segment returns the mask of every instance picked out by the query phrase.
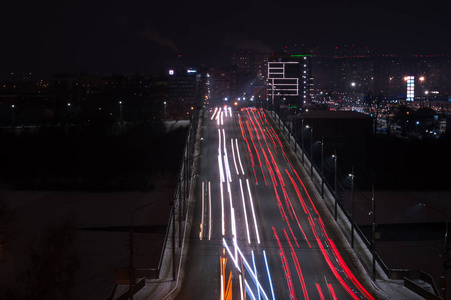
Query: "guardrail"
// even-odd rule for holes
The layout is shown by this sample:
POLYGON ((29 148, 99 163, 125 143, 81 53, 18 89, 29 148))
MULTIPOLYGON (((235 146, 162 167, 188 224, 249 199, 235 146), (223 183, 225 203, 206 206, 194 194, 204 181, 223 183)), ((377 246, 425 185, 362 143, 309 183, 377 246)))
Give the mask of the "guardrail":
MULTIPOLYGON (((288 125, 280 118, 275 110, 268 111, 288 142, 297 157, 305 167, 311 169, 310 177, 314 186, 322 198, 331 215, 335 213, 335 203, 340 211, 340 215, 344 218, 344 222, 337 222, 337 224, 349 241, 350 229, 352 224, 357 235, 366 247, 366 251, 357 255, 369 274, 372 269, 371 262, 373 259, 371 252, 371 243, 367 238, 340 201, 336 198, 329 183, 323 180, 323 176, 320 169, 313 161, 310 154, 306 152, 304 148, 298 145, 298 142, 291 132, 288 125)), ((394 280, 404 280, 404 285, 421 296, 432 300, 440 299, 439 292, 432 277, 428 274, 420 270, 402 269, 389 269, 378 254, 374 251, 374 259, 388 278, 394 280), (431 286, 434 293, 432 293, 412 281, 414 280, 422 280, 431 286), (427 298, 423 294, 429 297, 432 298, 427 298)))

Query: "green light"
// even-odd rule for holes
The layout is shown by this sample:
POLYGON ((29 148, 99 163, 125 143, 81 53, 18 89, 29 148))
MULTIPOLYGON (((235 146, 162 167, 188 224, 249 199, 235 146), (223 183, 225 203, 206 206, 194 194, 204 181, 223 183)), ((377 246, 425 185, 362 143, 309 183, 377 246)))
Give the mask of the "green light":
POLYGON ((314 55, 309 54, 306 54, 302 55, 291 55, 291 57, 311 57, 314 55))

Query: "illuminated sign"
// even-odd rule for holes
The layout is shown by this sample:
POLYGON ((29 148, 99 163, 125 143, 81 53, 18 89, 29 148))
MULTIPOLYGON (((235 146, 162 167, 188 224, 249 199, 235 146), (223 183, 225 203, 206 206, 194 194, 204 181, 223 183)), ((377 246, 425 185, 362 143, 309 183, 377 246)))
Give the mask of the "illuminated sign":
POLYGON ((414 101, 414 76, 406 76, 405 78, 407 86, 407 95, 406 100, 409 101, 414 101))
POLYGON ((188 70, 187 71, 188 74, 193 73, 197 73, 197 70, 190 69, 188 70))

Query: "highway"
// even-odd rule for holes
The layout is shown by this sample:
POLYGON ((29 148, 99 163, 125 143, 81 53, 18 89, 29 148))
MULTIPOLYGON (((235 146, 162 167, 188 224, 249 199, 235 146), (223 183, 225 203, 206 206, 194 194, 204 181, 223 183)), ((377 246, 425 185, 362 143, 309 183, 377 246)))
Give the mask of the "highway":
POLYGON ((198 179, 199 195, 196 200, 188 255, 182 289, 176 299, 374 299, 350 270, 335 244, 334 239, 328 232, 310 194, 301 178, 300 173, 294 166, 292 156, 285 152, 284 144, 262 110, 251 108, 237 109, 229 107, 218 107, 205 114, 198 179))

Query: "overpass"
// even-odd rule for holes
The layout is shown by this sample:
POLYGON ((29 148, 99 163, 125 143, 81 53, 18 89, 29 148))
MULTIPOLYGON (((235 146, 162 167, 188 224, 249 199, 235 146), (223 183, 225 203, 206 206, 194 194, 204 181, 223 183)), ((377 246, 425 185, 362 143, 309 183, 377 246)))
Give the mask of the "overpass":
POLYGON ((238 111, 228 108, 217 108, 197 115, 189 134, 178 188, 174 197, 174 208, 163 260, 158 280, 148 280, 142 289, 134 295, 136 299, 373 299, 424 299, 403 286, 399 280, 390 280, 380 263, 374 257, 358 233, 352 249, 346 234, 352 226, 339 206, 336 221, 333 215, 333 197, 328 188, 322 194, 317 188, 319 175, 310 168, 308 158, 305 166, 301 165, 299 149, 293 139, 275 114, 251 108, 238 111))

